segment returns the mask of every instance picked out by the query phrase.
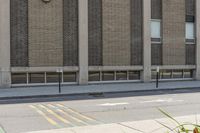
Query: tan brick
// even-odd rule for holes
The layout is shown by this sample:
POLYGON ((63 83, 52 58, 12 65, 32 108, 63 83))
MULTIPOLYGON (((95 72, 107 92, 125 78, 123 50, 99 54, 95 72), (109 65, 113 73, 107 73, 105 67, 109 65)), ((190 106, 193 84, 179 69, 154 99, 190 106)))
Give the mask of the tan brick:
POLYGON ((29 24, 28 31, 29 29, 29 66, 35 67, 42 66, 63 66, 63 4, 62 0, 53 0, 49 3, 45 3, 40 0, 28 0, 29 24))
POLYGON ((130 28, 131 28, 130 21, 131 23, 130 16, 130 0, 102 0, 103 16, 103 65, 108 66, 112 66, 110 65, 117 66, 123 66, 130 65, 130 46, 131 42, 130 35, 131 33, 130 28))
POLYGON ((185 0, 163 0, 163 65, 185 65, 185 0))

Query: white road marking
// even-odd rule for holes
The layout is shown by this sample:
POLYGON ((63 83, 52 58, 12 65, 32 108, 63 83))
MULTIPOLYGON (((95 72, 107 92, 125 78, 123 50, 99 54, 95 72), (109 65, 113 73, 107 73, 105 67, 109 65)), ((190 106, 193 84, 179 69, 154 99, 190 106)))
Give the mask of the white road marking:
POLYGON ((129 103, 125 103, 127 102, 123 103, 107 103, 97 105, 99 106, 114 106, 125 105, 129 105, 129 103))
POLYGON ((139 103, 166 103, 164 102, 169 103, 182 102, 185 100, 175 100, 172 98, 168 98, 170 99, 159 99, 146 101, 142 101, 139 103))

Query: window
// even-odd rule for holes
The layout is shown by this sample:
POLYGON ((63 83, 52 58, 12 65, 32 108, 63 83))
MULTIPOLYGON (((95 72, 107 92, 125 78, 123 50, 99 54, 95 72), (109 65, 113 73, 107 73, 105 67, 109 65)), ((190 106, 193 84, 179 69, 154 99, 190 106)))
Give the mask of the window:
POLYGON ((64 72, 63 75, 63 81, 66 82, 76 82, 77 76, 76 72, 64 72))
POLYGON ((127 80, 127 72, 125 71, 117 71, 116 74, 116 80, 127 80))
POLYGON ((195 37, 194 32, 194 23, 192 22, 187 22, 186 25, 186 39, 194 39, 195 38, 194 35, 195 37))
POLYGON ((25 73, 12 73, 12 77, 11 75, 12 80, 12 84, 26 84, 27 82, 27 74, 25 73))
POLYGON ((152 20, 151 23, 151 38, 161 38, 161 32, 160 34, 161 30, 161 24, 160 20, 152 20))
POLYGON ((183 78, 183 70, 173 70, 173 78, 183 78))
POLYGON ((184 78, 193 78, 193 70, 184 70, 184 78))
POLYGON ((29 73, 29 83, 44 83, 45 81, 45 77, 44 73, 29 73))
POLYGON ((172 77, 172 70, 163 70, 159 73, 161 74, 161 79, 171 79, 172 77))
POLYGON ((100 81, 100 72, 89 72, 89 81, 100 81))
POLYGON ((129 80, 140 80, 140 71, 129 71, 129 80))
POLYGON ((105 81, 110 81, 115 80, 114 76, 115 78, 114 73, 115 72, 102 72, 102 80, 105 81))
POLYGON ((56 83, 60 80, 58 80, 59 78, 59 74, 55 72, 50 72, 46 73, 47 84, 48 83, 56 83))

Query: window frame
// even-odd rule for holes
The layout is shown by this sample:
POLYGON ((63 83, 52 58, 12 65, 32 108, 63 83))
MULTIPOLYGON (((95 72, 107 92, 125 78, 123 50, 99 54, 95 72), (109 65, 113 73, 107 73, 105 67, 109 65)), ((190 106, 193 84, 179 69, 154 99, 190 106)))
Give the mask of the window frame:
POLYGON ((151 42, 154 43, 161 43, 162 35, 162 24, 160 23, 162 23, 161 19, 151 19, 150 25, 151 37, 151 42), (159 22, 159 37, 153 37, 152 34, 153 33, 152 30, 153 32, 152 27, 152 23, 154 22, 159 22))
POLYGON ((186 44, 195 44, 196 37, 195 32, 195 22, 185 22, 185 36, 186 44), (192 27, 193 31, 192 35, 193 33, 192 37, 193 36, 192 38, 187 38, 188 36, 187 37, 188 33, 187 35, 188 31, 187 33, 188 29, 187 24, 193 24, 193 29, 192 27), (188 41, 188 40, 192 40, 193 41, 188 41))

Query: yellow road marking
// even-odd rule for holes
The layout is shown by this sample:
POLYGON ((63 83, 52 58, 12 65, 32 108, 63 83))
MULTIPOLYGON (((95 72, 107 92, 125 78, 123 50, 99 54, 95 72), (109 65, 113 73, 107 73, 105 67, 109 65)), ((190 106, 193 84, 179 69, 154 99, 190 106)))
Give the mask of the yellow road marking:
POLYGON ((49 113, 53 115, 58 119, 64 123, 66 124, 73 125, 74 127, 74 125, 59 115, 50 109, 46 107, 45 106, 40 104, 39 106, 44 109, 49 113))
POLYGON ((73 109, 68 108, 61 104, 57 104, 57 106, 64 108, 73 113, 85 119, 90 121, 94 121, 98 123, 101 123, 99 122, 98 121, 94 119, 84 115, 78 112, 73 110, 73 109))
POLYGON ((31 105, 30 104, 30 108, 35 109, 37 113, 38 113, 42 116, 51 124, 57 127, 61 127, 59 124, 52 119, 50 118, 43 112, 35 106, 31 105))
POLYGON ((83 124, 88 125, 89 125, 89 124, 71 115, 66 112, 62 109, 58 108, 55 106, 51 104, 48 104, 48 106, 49 106, 56 109, 58 111, 62 113, 66 116, 69 117, 75 121, 76 121, 83 124))

